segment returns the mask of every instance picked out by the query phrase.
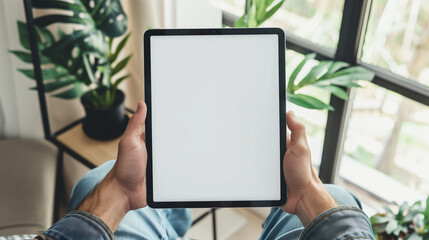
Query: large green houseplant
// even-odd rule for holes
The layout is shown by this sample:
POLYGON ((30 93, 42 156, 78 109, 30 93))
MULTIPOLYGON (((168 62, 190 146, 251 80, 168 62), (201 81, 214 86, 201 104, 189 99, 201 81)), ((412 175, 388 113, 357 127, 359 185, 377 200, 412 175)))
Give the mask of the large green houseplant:
MULTIPOLYGON (((119 0, 75 0, 71 1, 57 0, 32 0, 33 8, 38 9, 49 10, 49 13, 33 19, 36 27, 37 42, 42 70, 42 74, 45 92, 56 98, 67 99, 81 98, 86 114, 83 124, 84 131, 91 137, 99 139, 109 139, 114 138, 122 134, 128 120, 125 114, 124 101, 124 94, 116 87, 130 75, 118 76, 120 72, 129 62, 131 55, 119 60, 119 56, 129 38, 129 34, 124 37, 115 45, 115 39, 123 35, 127 29, 127 19, 119 0), (51 32, 53 24, 59 24, 57 32, 51 32), (65 33, 65 26, 73 30, 69 33, 65 33)), ((28 33, 26 23, 18 22, 19 39, 24 51, 17 50, 11 52, 25 63, 32 63, 28 33)), ((35 78, 33 69, 17 69, 31 79, 35 78)))
MULTIPOLYGON (((311 96, 303 93, 303 90, 309 86, 321 89, 330 93, 344 100, 348 100, 348 95, 343 87, 360 87, 358 80, 372 81, 374 74, 370 71, 358 66, 351 66, 347 63, 339 61, 321 61, 316 65, 312 67, 309 71, 304 71, 317 54, 312 53, 305 56, 303 60, 293 69, 288 81, 286 95, 288 101, 305 108, 312 109, 322 109, 335 110, 330 104, 319 99, 318 96, 311 96)), ((275 14, 286 0, 247 0, 245 13, 234 22, 234 27, 258 27, 275 14)))

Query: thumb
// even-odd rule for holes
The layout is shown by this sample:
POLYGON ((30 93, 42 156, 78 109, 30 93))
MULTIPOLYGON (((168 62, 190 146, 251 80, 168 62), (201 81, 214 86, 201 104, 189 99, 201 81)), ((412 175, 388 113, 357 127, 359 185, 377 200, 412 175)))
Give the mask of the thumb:
POLYGON ((306 133, 304 124, 299 121, 296 117, 295 113, 293 111, 289 111, 286 116, 287 118, 287 126, 291 131, 291 143, 296 143, 302 141, 304 141, 306 144, 306 133))
POLYGON ((124 134, 124 137, 131 137, 140 136, 142 132, 142 125, 144 124, 146 116, 147 110, 146 104, 142 101, 141 100, 138 104, 137 109, 135 113, 130 119, 127 126, 126 130, 124 134))

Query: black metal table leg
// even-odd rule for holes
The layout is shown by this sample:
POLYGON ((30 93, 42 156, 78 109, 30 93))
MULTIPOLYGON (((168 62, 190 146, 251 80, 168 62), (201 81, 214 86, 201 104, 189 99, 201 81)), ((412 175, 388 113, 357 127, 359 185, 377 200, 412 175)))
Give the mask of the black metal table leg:
POLYGON ((211 210, 212 216, 212 226, 213 236, 213 240, 217 240, 217 236, 216 223, 216 208, 212 208, 211 210))
POLYGON ((63 192, 61 191, 63 183, 63 156, 64 154, 62 150, 58 150, 57 161, 56 175, 55 188, 54 206, 54 210, 53 221, 56 222, 59 220, 59 214, 61 197, 63 192))

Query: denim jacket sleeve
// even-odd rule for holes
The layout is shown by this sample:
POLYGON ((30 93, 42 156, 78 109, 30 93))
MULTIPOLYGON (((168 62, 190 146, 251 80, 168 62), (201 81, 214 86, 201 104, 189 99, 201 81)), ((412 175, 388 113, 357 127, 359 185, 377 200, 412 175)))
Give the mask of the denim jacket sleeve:
POLYGON ((351 206, 341 206, 329 209, 319 215, 305 228, 300 237, 300 239, 305 240, 315 239, 322 240, 352 240, 369 239, 373 240, 375 239, 369 219, 361 209, 351 206))
POLYGON ((111 240, 115 239, 113 234, 108 226, 104 222, 94 215, 86 212, 80 211, 72 211, 63 218, 56 223, 43 233, 43 235, 34 239, 57 240, 67 240, 88 239, 111 240))

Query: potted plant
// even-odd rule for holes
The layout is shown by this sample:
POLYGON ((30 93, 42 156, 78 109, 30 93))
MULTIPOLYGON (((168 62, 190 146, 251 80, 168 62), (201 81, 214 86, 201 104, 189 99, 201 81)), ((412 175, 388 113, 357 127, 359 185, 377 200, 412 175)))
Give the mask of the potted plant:
MULTIPOLYGON (((86 113, 83 123, 83 130, 90 137, 103 140, 112 139, 120 136, 125 129, 128 119, 125 113, 123 92, 118 89, 118 85, 130 75, 118 76, 120 72, 129 62, 131 55, 119 60, 119 56, 125 45, 130 35, 126 35, 115 45, 116 39, 124 34, 127 29, 127 19, 119 0, 92 0, 60 1, 33 0, 32 4, 34 9, 49 9, 58 10, 34 19, 43 78, 44 90, 53 97, 64 99, 72 99, 80 97, 86 113), (55 36, 48 27, 54 24, 60 24, 55 36), (65 33, 61 26, 73 27, 72 33, 65 33)), ((19 39, 24 51, 16 50, 10 52, 26 63, 32 63, 26 23, 18 22, 19 39)), ((35 78, 33 69, 17 69, 31 79, 35 78)))
POLYGON ((378 214, 371 217, 371 222, 375 237, 380 240, 394 240, 398 239, 415 240, 424 240, 429 239, 429 196, 426 201, 426 206, 422 208, 422 202, 420 201, 416 202, 410 206, 406 202, 400 205, 394 203, 394 207, 397 211, 392 210, 392 208, 385 206, 386 213, 378 214))

